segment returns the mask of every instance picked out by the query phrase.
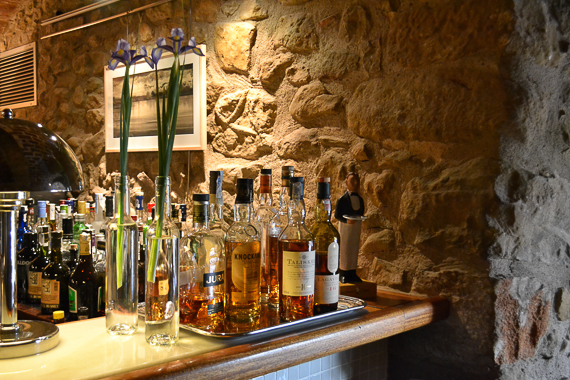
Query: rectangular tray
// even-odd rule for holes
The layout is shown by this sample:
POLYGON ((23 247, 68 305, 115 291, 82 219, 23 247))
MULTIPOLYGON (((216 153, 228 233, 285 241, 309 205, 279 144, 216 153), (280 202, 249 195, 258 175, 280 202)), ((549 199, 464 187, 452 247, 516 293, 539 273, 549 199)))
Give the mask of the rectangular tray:
MULTIPOLYGON (((180 324, 180 328, 206 336, 217 338, 232 338, 256 336, 260 334, 277 332, 280 330, 294 326, 301 326, 310 324, 315 321, 324 321, 340 315, 353 312, 362 309, 367 306, 364 300, 348 296, 339 295, 338 310, 302 319, 289 322, 280 321, 277 310, 270 308, 265 305, 262 306, 259 319, 254 326, 250 323, 246 324, 228 323, 224 326, 220 326, 216 331, 207 331, 192 325, 180 324)), ((144 318, 144 313, 145 303, 138 303, 138 315, 144 318)))

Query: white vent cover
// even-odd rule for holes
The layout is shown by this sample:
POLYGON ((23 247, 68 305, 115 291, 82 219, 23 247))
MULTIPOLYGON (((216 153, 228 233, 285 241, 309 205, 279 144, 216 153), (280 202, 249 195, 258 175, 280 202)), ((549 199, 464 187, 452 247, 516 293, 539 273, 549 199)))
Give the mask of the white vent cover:
POLYGON ((0 108, 19 108, 37 105, 36 54, 36 44, 34 42, 23 46, 0 53, 0 108))

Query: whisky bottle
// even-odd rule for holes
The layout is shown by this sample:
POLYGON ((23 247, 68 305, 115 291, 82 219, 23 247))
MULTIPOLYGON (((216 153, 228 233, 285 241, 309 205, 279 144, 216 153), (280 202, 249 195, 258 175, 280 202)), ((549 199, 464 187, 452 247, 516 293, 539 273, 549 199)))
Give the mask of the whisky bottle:
POLYGON ((35 233, 29 232, 24 234, 24 248, 17 253, 17 294, 19 302, 25 302, 28 298, 29 267, 32 261, 38 257, 37 242, 37 234, 35 233))
POLYGON ((262 303, 268 303, 271 289, 277 292, 278 279, 277 266, 277 255, 271 257, 268 249, 269 245, 269 228, 271 221, 277 212, 272 205, 272 183, 271 179, 272 169, 261 169, 260 183, 259 206, 255 213, 255 222, 261 235, 261 299, 262 303))
POLYGON ((44 229, 43 232, 39 233, 39 255, 30 263, 29 270, 28 293, 28 303, 33 304, 41 304, 42 288, 42 275, 44 270, 50 262, 49 255, 49 232, 44 229))
POLYGON ((303 198, 304 190, 304 179, 300 177, 293 177, 290 179, 291 185, 291 197, 288 207, 288 224, 279 237, 279 272, 280 294, 279 317, 286 322, 313 316, 314 298, 315 254, 314 237, 305 225, 305 207, 303 198))
POLYGON ((223 212, 224 203, 223 202, 223 191, 222 187, 223 181, 223 171, 210 171, 209 195, 210 203, 210 214, 209 212, 210 222, 209 226, 212 233, 223 241, 225 239, 225 235, 229 227, 224 219, 223 212))
POLYGON ((314 236, 315 240, 316 257, 315 274, 315 298, 314 315, 332 311, 337 310, 339 293, 339 245, 340 237, 339 233, 330 221, 332 208, 330 198, 330 178, 319 177, 317 187, 317 199, 315 207, 315 221, 311 232, 314 236))
POLYGON ((69 314, 69 294, 68 285, 70 273, 68 267, 62 261, 62 233, 58 231, 51 233, 50 250, 50 263, 44 270, 42 276, 41 314, 50 315, 57 310, 63 310, 67 317, 69 314))
POLYGON ((93 318, 98 316, 98 288, 95 270, 93 265, 93 261, 91 253, 92 231, 86 230, 81 233, 79 241, 80 247, 80 262, 71 274, 69 281, 69 298, 70 320, 79 320, 78 312, 81 307, 86 308, 88 318, 93 318))
POLYGON ((237 180, 237 192, 234 210, 234 222, 228 230, 225 239, 226 261, 225 318, 231 321, 252 322, 258 319, 260 310, 260 270, 261 250, 259 233, 252 223, 253 180, 241 178, 237 180))
POLYGON ((288 225, 288 213, 287 206, 289 197, 290 185, 290 179, 294 173, 294 166, 282 166, 280 201, 279 209, 270 222, 268 226, 268 238, 267 246, 268 256, 270 260, 270 271, 275 271, 275 276, 271 275, 272 280, 269 285, 269 299, 268 304, 270 307, 279 308, 279 237, 281 233, 288 225))
POLYGON ((209 194, 193 194, 193 227, 189 234, 182 239, 182 244, 180 271, 180 299, 181 323, 190 324, 208 331, 215 331, 222 326, 224 317, 224 295, 225 287, 224 282, 226 262, 222 241, 211 233, 209 229, 209 194))

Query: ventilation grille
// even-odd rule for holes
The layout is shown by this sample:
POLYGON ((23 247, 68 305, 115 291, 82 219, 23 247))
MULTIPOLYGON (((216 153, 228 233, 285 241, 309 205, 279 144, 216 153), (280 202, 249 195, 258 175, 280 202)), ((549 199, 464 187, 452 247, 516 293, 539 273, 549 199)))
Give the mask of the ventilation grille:
POLYGON ((35 42, 11 50, 0 53, 0 108, 19 108, 37 105, 36 76, 36 47, 35 42))

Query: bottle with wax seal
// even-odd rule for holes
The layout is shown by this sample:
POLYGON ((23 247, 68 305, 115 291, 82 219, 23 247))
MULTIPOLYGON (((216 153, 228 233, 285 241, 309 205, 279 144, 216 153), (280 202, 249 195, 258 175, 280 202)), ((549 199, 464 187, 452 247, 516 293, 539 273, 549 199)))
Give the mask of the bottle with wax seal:
POLYGON ((291 197, 288 207, 288 224, 279 237, 279 271, 280 294, 279 316, 282 321, 291 321, 313 316, 314 298, 315 264, 315 242, 314 237, 305 225, 304 182, 303 177, 294 177, 290 178, 291 186, 291 197))
POLYGON ((311 231, 314 236, 315 242, 316 257, 315 272, 315 298, 314 315, 337 310, 339 293, 339 249, 340 235, 330 221, 332 208, 330 198, 330 178, 319 177, 317 185, 317 200, 315 206, 315 221, 311 231))
POLYGON ((227 231, 225 242, 226 257, 225 302, 225 316, 227 320, 248 323, 256 321, 259 317, 261 304, 260 299, 260 279, 261 247, 259 233, 252 223, 253 183, 252 179, 239 178, 237 182, 237 192, 234 210, 234 222, 227 231))

